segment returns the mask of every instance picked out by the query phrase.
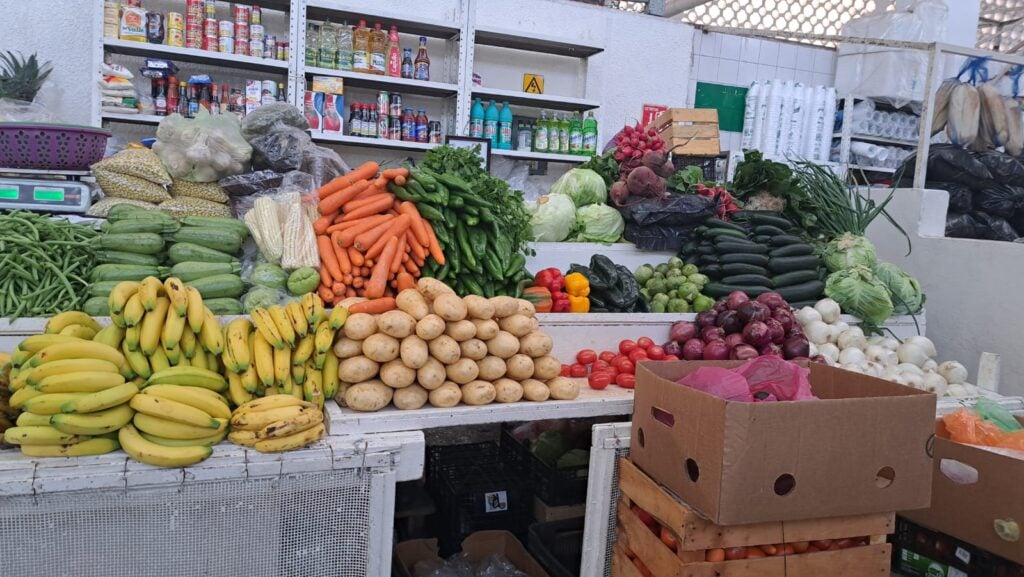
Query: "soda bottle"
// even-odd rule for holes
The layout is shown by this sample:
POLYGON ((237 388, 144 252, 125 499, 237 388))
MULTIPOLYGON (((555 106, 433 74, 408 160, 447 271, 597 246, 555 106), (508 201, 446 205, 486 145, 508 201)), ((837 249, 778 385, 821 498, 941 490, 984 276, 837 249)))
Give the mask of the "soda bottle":
POLYGON ((490 145, 492 149, 498 148, 497 143, 497 128, 499 116, 499 112, 495 101, 491 100, 485 110, 483 128, 483 138, 490 140, 490 145))
POLYGON ((400 42, 397 26, 391 25, 390 30, 387 51, 387 75, 393 77, 398 77, 401 75, 402 63, 402 58, 399 44, 400 42))
POLYGON ((533 150, 536 152, 548 152, 548 121, 546 111, 542 111, 540 118, 536 123, 533 141, 533 150))
POLYGON ((583 123, 582 131, 583 143, 582 154, 588 155, 592 155, 596 153, 598 132, 597 127, 597 123, 593 111, 589 111, 587 116, 583 123))
POLYGON ((411 108, 405 108, 402 115, 402 141, 413 142, 416 140, 416 122, 411 108))
POLYGON ((416 138, 416 142, 425 143, 429 142, 429 130, 428 132, 429 120, 424 109, 419 109, 415 120, 416 138))
POLYGON ((371 73, 381 75, 386 74, 386 52, 387 36, 382 29, 380 22, 376 23, 370 37, 370 55, 371 73))
POLYGON ((509 103, 506 101, 503 103, 498 122, 498 148, 509 150, 512 148, 512 131, 513 115, 509 103))
POLYGON ((419 48, 414 63, 414 78, 418 80, 429 81, 430 77, 429 69, 430 67, 430 60, 427 53, 426 38, 427 37, 421 36, 419 40, 419 48))
POLYGON ((368 73, 370 69, 370 32, 366 27, 365 20, 360 20, 356 28, 353 33, 353 59, 352 70, 356 72, 368 73))
POLYGON ((353 38, 353 32, 351 27, 345 21, 340 28, 338 35, 338 39, 336 68, 340 70, 352 70, 353 38))
POLYGON ((401 78, 413 79, 414 67, 412 56, 412 48, 404 48, 401 65, 401 78))
POLYGON ((332 24, 327 20, 323 25, 319 36, 320 42, 320 46, 318 55, 317 66, 325 68, 334 69, 337 64, 337 34, 332 24))
POLYGON ((167 81, 168 90, 167 95, 167 101, 166 110, 168 115, 177 113, 179 105, 178 84, 176 77, 170 76, 167 81))
POLYGON ((480 99, 476 97, 471 108, 470 123, 469 136, 475 138, 483 138, 484 109, 480 99))
POLYGON ((581 154, 583 141, 581 117, 578 111, 574 112, 569 124, 569 154, 581 154))
POLYGON ((568 154, 570 147, 569 138, 570 124, 567 113, 564 113, 559 122, 559 142, 558 151, 563 154, 568 154))
POLYGON ((320 26, 308 22, 307 26, 305 52, 304 57, 306 66, 317 66, 319 49, 319 40, 320 26))
POLYGON ((211 87, 211 99, 209 105, 209 112, 213 115, 221 114, 220 103, 219 86, 215 83, 211 87))

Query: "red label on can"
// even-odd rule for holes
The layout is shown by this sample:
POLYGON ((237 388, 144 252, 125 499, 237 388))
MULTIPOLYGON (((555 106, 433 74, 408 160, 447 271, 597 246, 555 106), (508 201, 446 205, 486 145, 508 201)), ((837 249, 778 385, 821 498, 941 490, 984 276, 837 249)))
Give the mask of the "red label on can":
POLYGON ((249 41, 245 40, 240 40, 236 38, 234 42, 234 50, 235 54, 248 55, 249 51, 249 41))
POLYGON ((249 34, 249 27, 247 24, 243 24, 235 23, 234 28, 234 35, 237 40, 243 40, 247 41, 250 39, 249 34))
POLYGON ((237 3, 234 7, 234 19, 235 23, 240 23, 247 24, 249 21, 249 7, 242 5, 237 5, 237 3))
POLYGON ((218 36, 219 26, 219 22, 215 19, 208 18, 204 20, 203 30, 204 36, 218 36))
POLYGON ((201 46, 203 50, 215 51, 219 51, 219 37, 215 35, 213 36, 208 35, 204 35, 201 46))

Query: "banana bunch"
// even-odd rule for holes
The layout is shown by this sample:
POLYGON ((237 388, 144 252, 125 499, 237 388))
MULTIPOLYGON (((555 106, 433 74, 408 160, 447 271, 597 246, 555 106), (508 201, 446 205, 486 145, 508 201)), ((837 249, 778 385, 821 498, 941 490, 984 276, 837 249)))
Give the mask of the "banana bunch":
POLYGON ((13 426, 19 412, 10 406, 9 402, 10 392, 8 388, 11 368, 12 368, 10 354, 0 352, 0 444, 2 444, 4 431, 13 426))
POLYGON ((155 277, 147 277, 141 282, 127 281, 119 283, 109 295, 108 304, 114 328, 108 327, 110 334, 104 336, 123 352, 133 373, 143 380, 156 373, 171 367, 188 366, 220 372, 220 356, 224 348, 223 333, 218 320, 204 303, 199 292, 172 276, 162 282, 155 277))
POLYGON ((293 301, 287 305, 256 308, 251 312, 252 320, 240 319, 231 322, 225 329, 223 362, 227 372, 229 384, 229 398, 240 407, 254 398, 283 394, 307 401, 322 410, 325 399, 334 397, 338 387, 338 360, 332 349, 337 326, 343 325, 348 310, 338 307, 328 316, 318 295, 307 293, 298 301, 293 301))
MULTIPOLYGON (((12 360, 17 357, 18 366, 12 370, 10 406, 21 411, 15 426, 5 431, 5 442, 19 445, 23 454, 33 457, 65 457, 103 454, 119 449, 116 431, 130 422, 134 413, 129 403, 139 391, 137 382, 126 380, 133 376, 124 355, 111 345, 57 332, 27 337, 20 345, 12 360)), ((70 318, 87 316, 82 313, 72 312, 54 316, 49 325, 59 326, 70 318)), ((88 323, 76 322, 71 324, 91 329, 88 323)))
POLYGON ((325 432, 324 417, 322 410, 313 403, 299 399, 290 394, 276 394, 253 400, 238 407, 232 414, 230 421, 231 431, 228 435, 228 439, 235 444, 253 448, 261 452, 281 452, 301 448, 322 438, 325 432))

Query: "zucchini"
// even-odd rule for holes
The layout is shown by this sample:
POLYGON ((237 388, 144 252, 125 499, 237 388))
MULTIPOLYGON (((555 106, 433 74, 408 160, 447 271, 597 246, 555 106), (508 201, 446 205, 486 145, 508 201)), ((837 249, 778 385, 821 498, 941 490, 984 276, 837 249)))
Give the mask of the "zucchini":
POLYGON ((759 244, 744 237, 740 237, 728 235, 721 235, 723 236, 718 236, 711 239, 714 244, 727 243, 736 243, 752 245, 757 245, 759 244))
POLYGON ((711 282, 704 286, 702 290, 703 293, 713 298, 720 298, 725 297, 735 291, 740 291, 752 297, 755 297, 767 292, 771 292, 771 289, 763 286, 744 286, 730 285, 719 282, 711 282))
POLYGON ((769 254, 772 257, 781 257, 800 256, 811 255, 814 251, 814 247, 805 243, 801 243, 799 244, 791 244, 771 250, 769 254))
POLYGON ((732 253, 734 254, 720 255, 719 261, 723 264, 736 263, 740 263, 760 266, 763 267, 769 263, 769 257, 761 254, 732 253))
POLYGON ((176 263, 170 270, 170 275, 186 283, 198 279, 216 275, 229 274, 233 274, 238 275, 241 271, 241 265, 237 262, 226 263, 212 262, 187 262, 176 263))
POLYGON ((734 223, 724 221, 714 217, 710 217, 704 221, 704 225, 713 228, 725 228, 734 230, 746 234, 746 229, 741 226, 734 223))
MULTIPOLYGON (((124 210, 115 212, 116 206, 110 210, 107 216, 108 222, 119 222, 125 220, 153 220, 161 222, 168 226, 173 226, 177 222, 170 216, 164 213, 157 211, 151 211, 134 207, 129 211, 124 210)), ((128 206, 130 205, 117 205, 119 207, 128 206)))
POLYGON ((720 238, 737 238, 747 240, 747 234, 730 228, 712 228, 703 234, 705 237, 720 238))
POLYGON ((161 277, 165 276, 167 269, 163 267, 157 267, 140 265, 118 264, 101 264, 94 267, 90 274, 90 281, 94 283, 102 281, 140 281, 150 276, 161 277))
POLYGON ((718 254, 740 253, 755 254, 766 254, 769 249, 767 247, 753 243, 723 242, 716 245, 715 249, 718 254))
POLYGON ((181 226, 176 222, 168 223, 158 219, 132 218, 114 222, 108 221, 103 223, 99 229, 106 234, 116 234, 137 233, 146 232, 159 234, 176 232, 181 226))
POLYGON ((698 245, 696 241, 691 240, 682 245, 680 249, 680 255, 687 255, 695 253, 698 245))
POLYGON ((751 240, 759 244, 767 244, 772 237, 768 235, 754 235, 751 240))
POLYGON ((164 240, 159 234, 148 232, 138 232, 140 233, 106 234, 98 236, 96 241, 97 247, 101 249, 151 255, 161 252, 164 248, 164 240))
POLYGON ((825 286, 825 283, 819 280, 813 280, 807 282, 778 289, 778 293, 787 301, 804 301, 817 299, 821 296, 825 286))
POLYGON ((244 312, 239 300, 232 298, 213 298, 211 299, 204 299, 204 303, 214 315, 240 315, 244 312))
POLYGON ((721 265, 708 265, 700 267, 700 272, 705 275, 714 278, 718 278, 722 273, 722 269, 721 265))
POLYGON ((231 218, 192 216, 186 216, 180 222, 186 226, 222 229, 229 229, 234 231, 244 240, 248 238, 249 230, 247 226, 242 220, 231 218))
POLYGON ((742 274, 724 277, 721 282, 725 284, 761 286, 773 287, 772 280, 763 275, 753 274, 742 274))
POLYGON ((726 276, 730 276, 748 274, 759 275, 767 277, 769 272, 763 267, 744 263, 730 263, 728 264, 722 264, 722 274, 726 276))
POLYGON ((159 255, 139 254, 130 252, 111 250, 100 250, 96 252, 96 259, 101 263, 120 264, 129 264, 151 266, 158 266, 161 262, 159 255))
POLYGON ((176 243, 190 243, 208 248, 235 254, 240 251, 242 239, 235 230, 185 226, 169 237, 176 243))
POLYGON ((799 270, 777 275, 772 278, 773 286, 778 287, 788 287, 815 280, 820 280, 818 271, 814 270, 799 270))
POLYGON ((81 310, 92 317, 97 317, 110 316, 108 301, 108 296, 95 296, 86 300, 83 304, 81 310))
POLYGON ((171 246, 168 251, 168 256, 172 264, 177 264, 183 262, 205 262, 228 263, 233 262, 236 260, 232 255, 216 250, 202 246, 190 243, 178 243, 171 246))
POLYGON ((696 249, 695 254, 700 255, 711 255, 716 254, 714 247, 710 246, 700 246, 696 249))
POLYGON ((138 214, 150 214, 149 209, 126 203, 118 204, 111 207, 108 212, 107 215, 108 220, 115 221, 126 216, 138 214))
POLYGON ((188 286, 192 286, 198 290, 203 299, 224 298, 238 298, 244 291, 244 285, 241 279, 238 275, 230 274, 220 274, 201 278, 184 283, 188 286))
POLYGON ((114 289, 121 281, 100 281, 90 284, 87 293, 91 297, 102 297, 107 298, 114 289))
POLYGON ((696 266, 699 262, 698 255, 694 254, 688 255, 683 259, 684 264, 691 264, 696 266))
POLYGON ((774 236, 779 235, 783 235, 787 234, 787 231, 772 225, 760 225, 754 228, 754 233, 760 235, 774 236))
POLYGON ((701 267, 708 265, 719 264, 720 261, 718 257, 713 255, 702 255, 699 257, 698 266, 701 267))
POLYGON ((781 215, 781 213, 767 212, 755 212, 750 216, 750 220, 756 225, 766 225, 775 226, 781 229, 786 230, 792 229, 793 225, 791 221, 781 215))
POLYGON ((810 255, 806 256, 780 257, 771 259, 768 265, 768 269, 777 274, 802 270, 812 270, 816 271, 821 265, 821 259, 815 255, 810 255))
POLYGON ((768 244, 773 247, 785 246, 795 244, 802 244, 803 240, 799 237, 794 235, 776 235, 771 238, 768 244))

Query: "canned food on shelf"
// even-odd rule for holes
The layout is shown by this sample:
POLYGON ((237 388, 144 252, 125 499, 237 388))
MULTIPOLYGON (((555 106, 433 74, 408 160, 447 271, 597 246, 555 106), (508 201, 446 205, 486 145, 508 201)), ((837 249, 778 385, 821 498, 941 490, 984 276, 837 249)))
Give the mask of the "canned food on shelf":
POLYGON ((166 25, 169 30, 177 30, 184 31, 185 22, 184 15, 179 12, 168 12, 166 18, 166 25))
POLYGON ((234 38, 229 36, 221 36, 219 39, 219 52, 227 54, 231 54, 234 53, 234 38))

